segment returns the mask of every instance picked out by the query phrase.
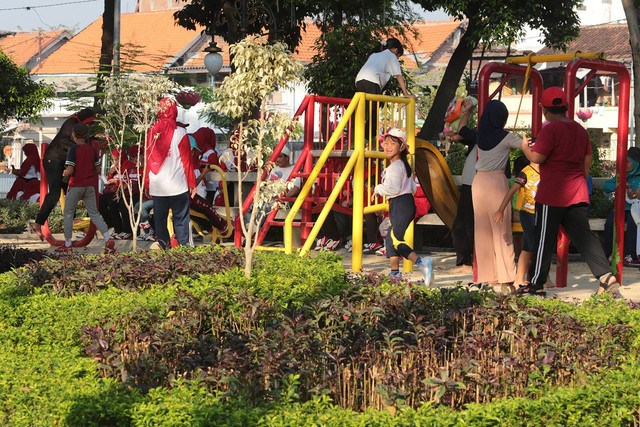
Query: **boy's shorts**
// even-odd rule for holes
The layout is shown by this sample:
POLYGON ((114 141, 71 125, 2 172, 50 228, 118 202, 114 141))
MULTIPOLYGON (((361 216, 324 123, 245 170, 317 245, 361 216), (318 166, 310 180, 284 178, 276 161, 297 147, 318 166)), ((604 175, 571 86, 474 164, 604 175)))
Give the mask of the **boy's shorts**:
POLYGON ((529 252, 533 252, 535 248, 536 244, 535 239, 535 214, 524 211, 520 211, 520 220, 523 230, 523 239, 522 250, 529 252))

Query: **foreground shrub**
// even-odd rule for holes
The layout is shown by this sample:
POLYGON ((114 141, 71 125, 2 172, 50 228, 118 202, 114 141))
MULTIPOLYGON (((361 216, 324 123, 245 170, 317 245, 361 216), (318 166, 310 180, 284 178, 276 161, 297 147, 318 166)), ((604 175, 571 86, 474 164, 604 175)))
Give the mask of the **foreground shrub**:
POLYGON ((52 256, 45 250, 33 250, 22 248, 12 244, 6 245, 0 243, 0 273, 4 273, 11 270, 28 264, 35 261, 39 261, 52 256))
POLYGON ((238 253, 233 250, 224 250, 215 246, 205 246, 195 249, 182 249, 167 251, 128 252, 114 256, 109 255, 63 257, 59 260, 47 259, 29 266, 14 273, 18 284, 29 291, 44 287, 65 296, 81 293, 91 293, 110 287, 128 290, 143 290, 154 284, 170 283, 181 277, 196 277, 202 274, 213 274, 232 269, 239 265, 238 253))
POLYGON ((35 219, 38 209, 38 204, 22 200, 9 200, 5 198, 0 198, 0 234, 17 234, 25 231, 29 219, 35 219))
MULTIPOLYGON (((29 220, 35 219, 39 208, 39 204, 21 200, 9 200, 3 197, 0 201, 0 234, 17 234, 25 232, 29 220)), ((48 219, 49 230, 53 233, 63 233, 63 215, 59 205, 54 208, 48 219)), ((86 211, 81 203, 76 208, 76 217, 86 217, 86 211)))
POLYGON ((485 403, 497 398, 511 396, 537 396, 547 385, 573 385, 588 375, 619 365, 628 354, 633 337, 630 327, 616 323, 600 326, 585 324, 560 311, 549 311, 517 299, 501 297, 481 305, 479 294, 462 290, 451 292, 427 292, 408 287, 383 290, 365 281, 342 295, 321 299, 308 305, 283 309, 272 302, 245 292, 229 295, 226 289, 218 287, 198 296, 183 291, 168 304, 166 315, 143 310, 119 319, 107 318, 99 326, 85 327, 82 331, 87 355, 101 362, 103 376, 123 379, 127 384, 145 390, 160 386, 169 387, 178 379, 200 380, 211 391, 220 390, 237 397, 246 397, 254 404, 271 401, 282 395, 291 375, 299 379, 298 391, 303 400, 326 393, 340 406, 357 410, 404 406, 417 407, 426 402, 438 402, 457 408, 469 403, 485 403))

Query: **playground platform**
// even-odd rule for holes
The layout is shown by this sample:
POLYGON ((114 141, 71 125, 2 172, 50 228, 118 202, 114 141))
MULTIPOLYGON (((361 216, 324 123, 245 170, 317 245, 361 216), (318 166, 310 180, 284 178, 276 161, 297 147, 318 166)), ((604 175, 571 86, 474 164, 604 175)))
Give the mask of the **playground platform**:
MULTIPOLYGON (((598 288, 597 283, 580 257, 572 254, 569 258, 567 285, 565 288, 547 288, 547 298, 558 298, 569 301, 579 301, 589 298, 598 288)), ((422 255, 434 257, 435 275, 435 287, 448 287, 460 284, 464 285, 472 281, 472 275, 449 272, 455 267, 455 255, 452 250, 439 248, 424 248, 422 255)), ((23 248, 47 250, 53 252, 55 248, 45 242, 41 242, 35 235, 27 233, 0 235, 0 244, 13 244, 23 248)), ((621 292, 626 299, 636 302, 640 302, 640 268, 625 267, 623 271, 624 275, 624 280, 621 292)), ((384 274, 389 272, 388 259, 378 255, 363 255, 363 272, 374 272, 384 274)), ((79 254, 95 254, 102 253, 104 244, 102 239, 94 239, 90 244, 83 248, 78 248, 75 252, 79 254)), ((342 257, 345 268, 349 269, 351 265, 351 254, 344 249, 340 249, 336 253, 342 257)), ((138 241, 138 249, 143 250, 154 250, 158 248, 155 242, 138 241)), ((116 241, 118 252, 131 250, 132 241, 116 241)), ((419 272, 415 271, 404 275, 410 280, 417 281, 421 279, 419 272)), ((552 277, 555 277, 555 267, 552 267, 552 277)), ((62 235, 55 235, 59 239, 63 239, 62 235)), ((196 245, 204 244, 197 241, 196 245)))

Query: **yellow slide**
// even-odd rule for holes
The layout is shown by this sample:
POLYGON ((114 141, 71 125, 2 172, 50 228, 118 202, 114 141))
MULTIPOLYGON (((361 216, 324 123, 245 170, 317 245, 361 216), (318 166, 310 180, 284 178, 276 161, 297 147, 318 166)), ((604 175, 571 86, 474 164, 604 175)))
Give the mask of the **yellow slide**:
POLYGON ((415 141, 416 146, 415 153, 415 173, 428 200, 436 213, 448 228, 451 229, 455 218, 460 197, 459 192, 444 158, 436 147, 426 141, 416 138, 415 141))

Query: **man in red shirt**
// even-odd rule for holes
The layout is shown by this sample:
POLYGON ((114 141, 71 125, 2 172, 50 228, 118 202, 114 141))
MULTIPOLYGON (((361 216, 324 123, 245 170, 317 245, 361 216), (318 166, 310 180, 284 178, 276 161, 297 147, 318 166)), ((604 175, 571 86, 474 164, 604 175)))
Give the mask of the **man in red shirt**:
POLYGON ((592 159, 591 146, 587 132, 579 123, 566 117, 567 107, 567 98, 562 88, 552 87, 543 92, 541 105, 544 118, 549 122, 540 132, 534 145, 524 137, 522 148, 529 161, 540 164, 540 181, 536 197, 536 221, 535 230, 536 238, 532 261, 529 272, 530 284, 521 289, 520 293, 541 293, 550 269, 551 258, 555 248, 558 231, 560 224, 564 228, 574 245, 583 256, 591 271, 601 284, 597 294, 607 291, 613 293, 620 287, 616 277, 612 274, 600 242, 590 229, 588 219, 589 194, 586 179, 592 159))

